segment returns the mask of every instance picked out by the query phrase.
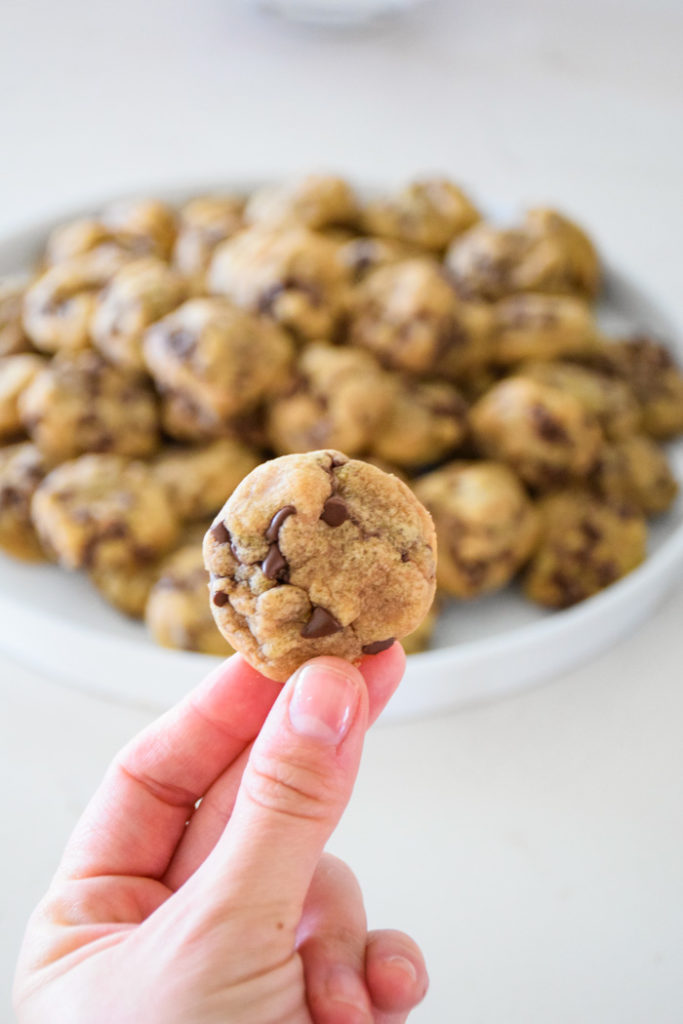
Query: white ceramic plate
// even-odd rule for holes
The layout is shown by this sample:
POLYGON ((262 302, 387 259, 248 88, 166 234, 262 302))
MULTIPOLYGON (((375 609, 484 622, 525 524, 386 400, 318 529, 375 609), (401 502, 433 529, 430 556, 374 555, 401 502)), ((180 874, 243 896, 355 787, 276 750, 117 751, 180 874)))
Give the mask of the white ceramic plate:
MULTIPOLYGON (((431 651, 410 657, 406 678, 383 717, 398 720, 485 701, 529 687, 577 665, 618 641, 647 617, 683 572, 683 499, 674 509, 651 527, 648 561, 626 578, 577 607, 549 614, 525 601, 515 587, 473 603, 451 604, 440 619, 431 651)), ((0 556, 0 649, 70 685, 157 710, 167 708, 189 690, 218 660, 209 656, 165 650, 152 642, 141 624, 129 621, 103 602, 85 579, 52 566, 22 564, 0 556)), ((673 335, 667 319, 634 287, 611 272, 601 313, 604 324, 617 330, 654 330, 666 338, 673 335)), ((0 276, 30 266, 51 226, 83 212, 78 210, 0 241, 0 276)), ((683 482, 683 442, 671 447, 678 478, 683 482)), ((170 201, 181 201, 188 191, 166 194, 170 201)))

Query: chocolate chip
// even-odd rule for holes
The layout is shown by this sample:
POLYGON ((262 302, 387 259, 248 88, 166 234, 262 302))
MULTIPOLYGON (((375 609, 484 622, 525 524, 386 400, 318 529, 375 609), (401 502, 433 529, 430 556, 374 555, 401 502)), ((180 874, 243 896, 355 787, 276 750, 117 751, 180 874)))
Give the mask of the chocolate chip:
POLYGON ((341 497, 333 496, 326 500, 321 514, 320 519, 330 526, 335 527, 339 526, 349 518, 349 514, 347 506, 345 502, 341 497))
POLYGON ((213 602, 216 606, 221 607, 227 603, 229 599, 227 594, 221 591, 217 591, 213 596, 213 602))
POLYGON ((220 521, 211 530, 211 536, 219 543, 230 543, 231 538, 230 534, 225 525, 224 522, 220 521))
POLYGON ((386 640, 373 642, 362 646, 362 654, 371 655, 377 654, 391 647, 395 638, 392 637, 386 640))
POLYGON ((331 635, 342 630, 343 627, 330 612, 319 606, 315 606, 309 622, 301 629, 301 637, 315 639, 331 635))
POLYGON ((282 525, 289 516, 296 513, 296 508, 292 505, 287 505, 280 509, 273 517, 265 533, 265 539, 270 542, 276 541, 282 525))
POLYGON ((287 582, 288 578, 288 564, 276 543, 272 543, 270 547, 268 553, 261 566, 263 574, 269 579, 281 582, 287 582))

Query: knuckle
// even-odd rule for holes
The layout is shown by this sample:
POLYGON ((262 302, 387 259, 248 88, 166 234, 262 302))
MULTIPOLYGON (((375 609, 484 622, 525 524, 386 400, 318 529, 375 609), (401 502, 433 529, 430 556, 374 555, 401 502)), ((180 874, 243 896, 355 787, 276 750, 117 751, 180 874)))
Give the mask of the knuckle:
POLYGON ((264 754, 253 755, 249 771, 245 773, 244 786, 250 799, 265 809, 301 819, 316 820, 326 820, 344 802, 339 784, 313 765, 291 759, 284 759, 264 754))

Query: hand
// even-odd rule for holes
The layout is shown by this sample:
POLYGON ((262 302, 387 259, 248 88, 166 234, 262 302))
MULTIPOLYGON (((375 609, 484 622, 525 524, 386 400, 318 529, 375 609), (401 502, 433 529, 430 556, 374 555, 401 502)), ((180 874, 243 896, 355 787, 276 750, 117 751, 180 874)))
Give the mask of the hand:
POLYGON ((351 1024, 401 1024, 426 991, 427 976, 418 946, 402 932, 368 932, 360 890, 348 867, 322 852, 350 797, 368 724, 375 719, 399 683, 404 666, 403 650, 395 643, 389 650, 364 660, 359 669, 337 658, 316 658, 304 665, 283 687, 261 676, 238 655, 228 660, 185 700, 144 731, 117 756, 73 833, 51 887, 29 921, 15 981, 15 1002, 20 1024, 351 1024))

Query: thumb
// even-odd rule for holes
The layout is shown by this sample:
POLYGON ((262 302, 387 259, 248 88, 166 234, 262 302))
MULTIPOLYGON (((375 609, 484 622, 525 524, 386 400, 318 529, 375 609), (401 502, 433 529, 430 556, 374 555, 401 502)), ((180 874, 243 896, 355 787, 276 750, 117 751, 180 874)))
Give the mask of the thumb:
POLYGON ((353 665, 337 657, 318 657, 304 664, 284 686, 251 750, 230 821, 216 846, 193 879, 199 885, 217 917, 242 909, 248 915, 251 935, 260 931, 262 940, 272 939, 277 930, 282 941, 291 943, 318 860, 349 801, 359 765, 368 716, 368 696, 363 676, 353 665))

